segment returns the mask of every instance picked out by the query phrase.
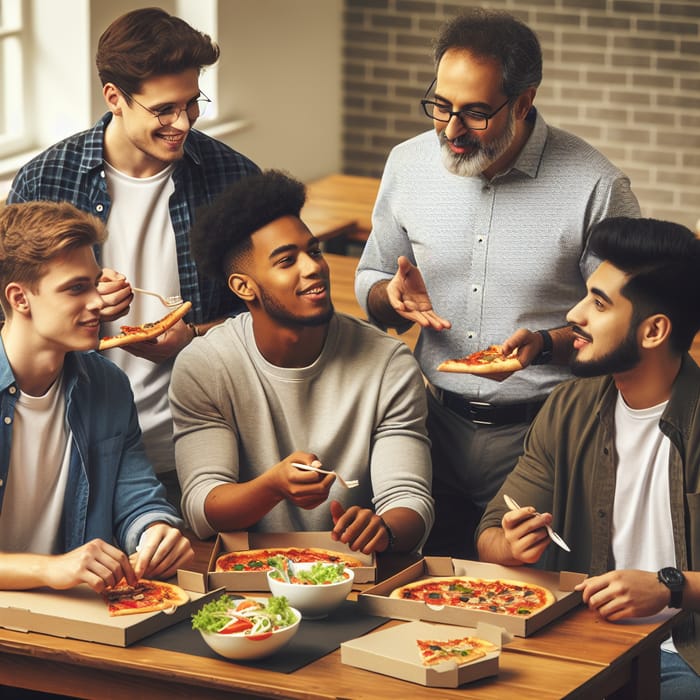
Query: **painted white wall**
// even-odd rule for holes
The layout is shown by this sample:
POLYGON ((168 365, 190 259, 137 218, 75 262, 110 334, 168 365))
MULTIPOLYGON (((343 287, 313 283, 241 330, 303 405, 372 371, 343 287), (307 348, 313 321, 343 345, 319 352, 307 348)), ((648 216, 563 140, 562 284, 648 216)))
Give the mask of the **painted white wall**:
POLYGON ((216 137, 253 159, 263 168, 280 168, 305 181, 339 171, 341 164, 341 76, 342 0, 132 0, 28 0, 34 29, 30 47, 38 69, 31 87, 38 109, 34 110, 37 137, 36 150, 40 150, 69 135, 89 127, 105 110, 94 61, 98 38, 109 23, 119 15, 136 8, 156 5, 212 35, 221 47, 221 58, 212 75, 207 74, 202 86, 207 93, 207 83, 214 78, 217 121, 211 128, 216 137), (243 129, 230 129, 231 122, 246 123, 243 129))
POLYGON ((339 171, 341 164, 341 137, 342 77, 341 72, 342 0, 221 0, 219 18, 219 40, 222 50, 219 69, 220 91, 218 98, 223 113, 245 120, 250 126, 234 137, 235 147, 266 168, 272 167, 284 169, 304 181, 339 171))

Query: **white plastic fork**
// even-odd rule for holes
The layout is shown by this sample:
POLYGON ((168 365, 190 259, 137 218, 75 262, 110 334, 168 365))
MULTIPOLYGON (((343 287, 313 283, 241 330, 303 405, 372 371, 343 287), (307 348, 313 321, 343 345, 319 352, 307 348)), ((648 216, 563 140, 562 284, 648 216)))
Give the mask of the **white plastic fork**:
POLYGON ((159 299, 163 304, 165 306, 169 308, 180 306, 184 303, 182 297, 179 295, 165 297, 157 293, 132 286, 132 291, 153 296, 159 299))
MULTIPOLYGON (((564 550, 570 552, 570 548, 560 535, 553 530, 550 525, 545 525, 545 527, 551 540, 564 550)), ((504 494, 504 499, 507 506, 511 511, 519 510, 520 506, 508 495, 504 494)))
POLYGON ((359 480, 347 480, 347 481, 334 471, 326 470, 301 463, 292 462, 292 466, 307 471, 314 471, 318 473, 335 475, 340 484, 349 489, 359 486, 359 480))

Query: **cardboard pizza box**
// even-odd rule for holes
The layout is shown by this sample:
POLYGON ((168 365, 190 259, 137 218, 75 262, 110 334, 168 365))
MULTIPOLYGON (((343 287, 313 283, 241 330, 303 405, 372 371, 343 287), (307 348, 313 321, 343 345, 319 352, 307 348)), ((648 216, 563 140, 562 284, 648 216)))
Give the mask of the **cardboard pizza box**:
POLYGON ((191 600, 170 613, 160 611, 111 617, 106 604, 100 595, 96 593, 85 584, 68 590, 36 589, 29 591, 0 591, 0 627, 22 632, 35 632, 55 636, 124 647, 128 646, 152 634, 187 618, 208 601, 220 595, 221 591, 202 593, 186 588, 179 577, 177 583, 187 590, 191 600))
POLYGON ((510 639, 502 628, 480 623, 474 628, 470 628, 416 621, 390 627, 341 644, 341 659, 342 663, 430 687, 453 688, 489 676, 498 675, 501 645, 510 639), (417 640, 431 640, 440 641, 461 638, 471 636, 492 642, 499 649, 473 662, 461 665, 453 661, 445 661, 433 666, 427 667, 422 664, 418 650, 417 640))
POLYGON ((225 587, 227 591, 269 591, 266 571, 230 572, 215 572, 216 560, 219 556, 228 552, 275 547, 319 547, 349 555, 361 561, 363 566, 353 568, 355 584, 376 582, 376 563, 375 556, 352 551, 344 544, 333 540, 328 532, 260 533, 243 531, 219 533, 212 551, 208 567, 209 588, 225 587))
POLYGON ((586 574, 567 572, 546 572, 527 567, 509 567, 468 560, 453 559, 449 557, 427 556, 397 574, 359 594, 358 601, 364 611, 371 614, 406 620, 421 620, 472 627, 480 621, 502 627, 516 636, 527 637, 581 603, 581 593, 573 590, 575 585, 585 578, 586 574), (486 579, 506 579, 534 583, 548 588, 555 596, 556 602, 542 611, 524 618, 483 611, 463 609, 454 607, 429 605, 423 602, 390 598, 391 591, 400 586, 424 578, 439 576, 451 577, 463 575, 486 579))

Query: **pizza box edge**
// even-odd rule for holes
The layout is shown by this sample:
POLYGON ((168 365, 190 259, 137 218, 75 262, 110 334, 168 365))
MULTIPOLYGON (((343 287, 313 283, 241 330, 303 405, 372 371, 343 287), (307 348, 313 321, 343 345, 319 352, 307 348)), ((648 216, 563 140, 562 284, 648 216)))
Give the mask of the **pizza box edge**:
POLYGON ((84 584, 67 590, 38 589, 26 591, 0 591, 0 628, 26 633, 33 632, 57 637, 105 644, 110 646, 127 647, 157 632, 186 619, 203 605, 220 594, 221 590, 202 591, 183 586, 179 571, 177 584, 186 589, 191 599, 171 613, 160 611, 112 617, 108 613, 108 609, 101 596, 84 584))
POLYGON ((499 661, 502 644, 508 642, 509 636, 502 628, 479 622, 475 628, 445 625, 421 621, 411 621, 370 633, 341 644, 341 663, 429 687, 456 688, 467 683, 499 674, 499 661), (498 649, 471 663, 459 665, 455 662, 447 661, 431 667, 422 665, 415 642, 420 639, 447 640, 466 636, 473 636, 492 642, 498 649))

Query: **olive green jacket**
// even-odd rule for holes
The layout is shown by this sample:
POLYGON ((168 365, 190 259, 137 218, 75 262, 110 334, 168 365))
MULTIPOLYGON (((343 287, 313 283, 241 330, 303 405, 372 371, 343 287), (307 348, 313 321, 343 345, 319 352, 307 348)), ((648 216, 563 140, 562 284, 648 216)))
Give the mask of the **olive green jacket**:
MULTIPOLYGON (((476 532, 476 539, 485 528, 499 527, 506 509, 502 494, 507 493, 520 503, 534 506, 539 512, 552 512, 552 527, 561 534, 571 548, 571 554, 557 547, 548 547, 537 566, 545 569, 577 571, 595 575, 614 569, 612 554, 612 522, 616 475, 616 455, 614 445, 614 413, 617 391, 612 378, 608 377, 569 380, 555 388, 536 418, 526 436, 524 453, 496 496, 489 504, 476 532)), ((700 570, 700 368, 686 355, 674 384, 669 402, 660 420, 660 428, 671 441, 669 464, 670 501, 677 567, 683 570, 700 570)), ((673 630, 674 642, 687 662, 700 674, 700 640, 695 629, 700 630, 700 611, 691 615, 673 630)))

